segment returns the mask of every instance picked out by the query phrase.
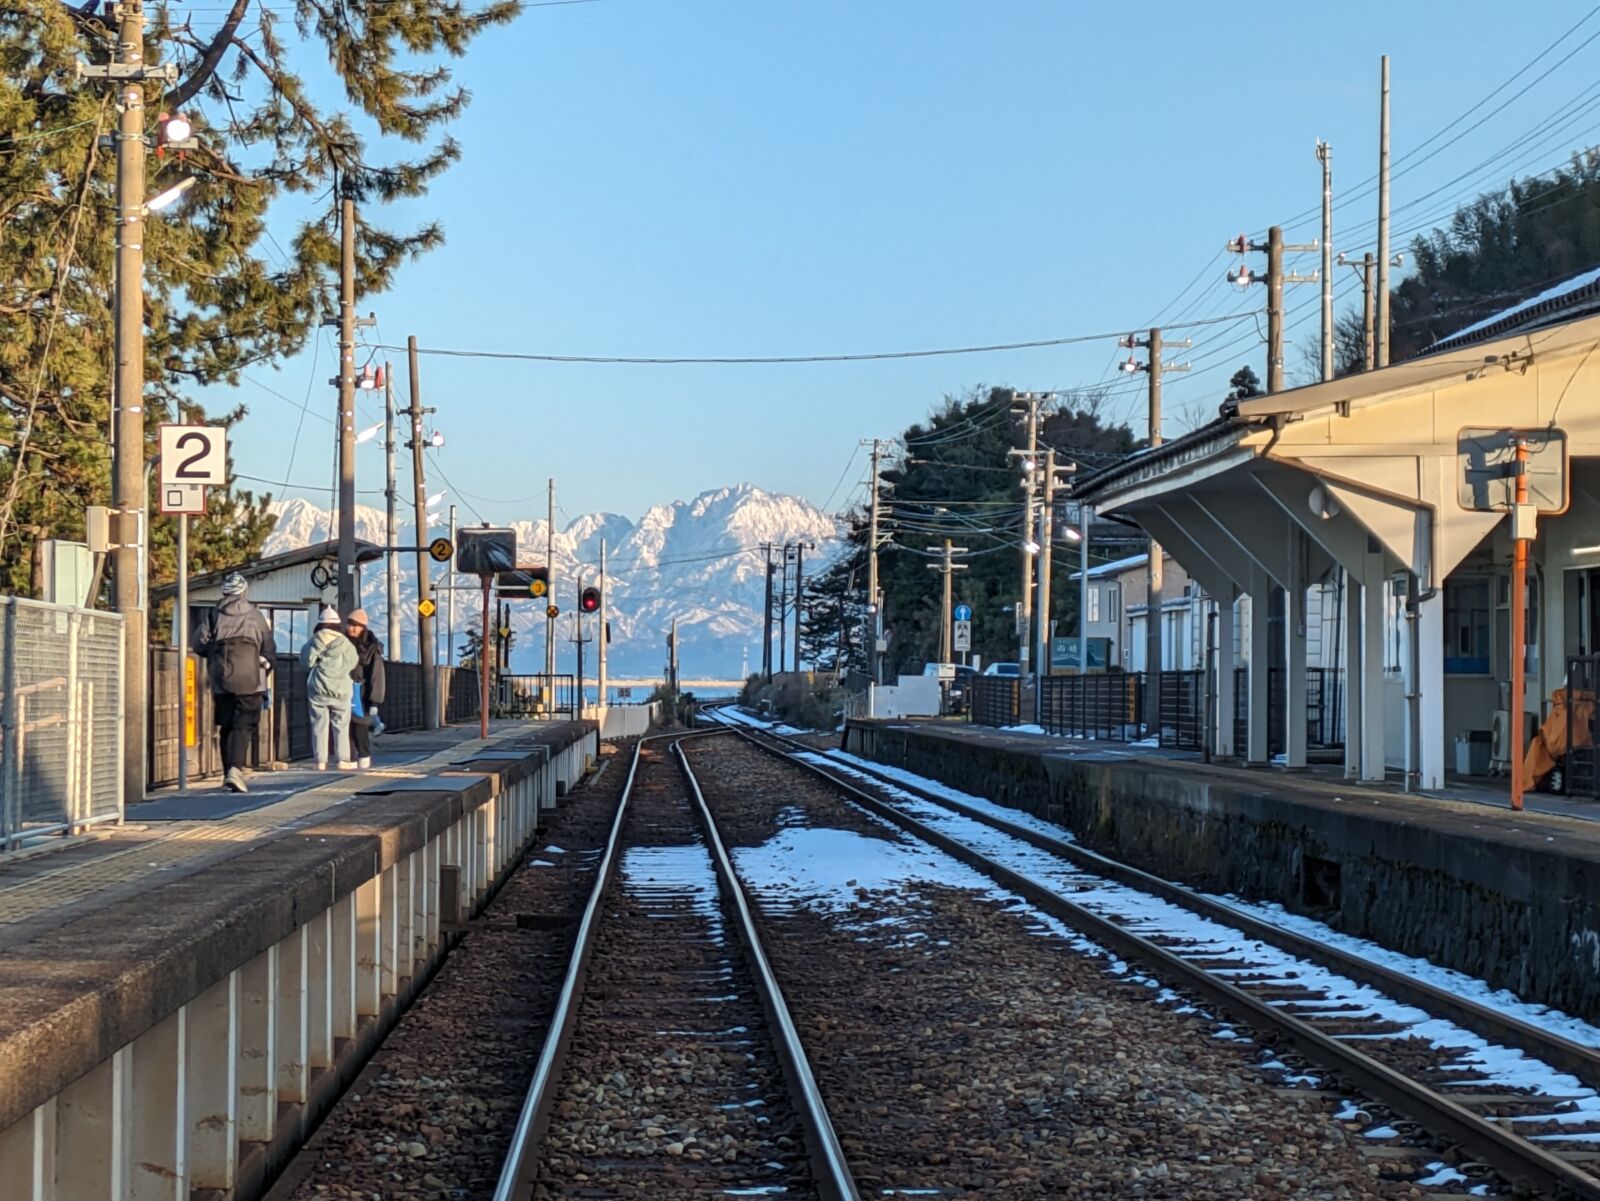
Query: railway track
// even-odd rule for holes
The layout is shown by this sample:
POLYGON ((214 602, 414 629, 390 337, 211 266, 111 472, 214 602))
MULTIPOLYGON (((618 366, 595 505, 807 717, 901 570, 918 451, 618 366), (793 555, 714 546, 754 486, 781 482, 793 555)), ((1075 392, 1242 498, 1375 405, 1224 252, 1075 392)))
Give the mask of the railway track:
POLYGON ((574 949, 494 1195, 496 1201, 557 1197, 691 1198, 712 1195, 775 1195, 856 1201, 857 1189, 719 835, 680 750, 680 742, 706 734, 647 737, 637 745, 592 891, 579 922, 574 949))
POLYGON ((843 764, 785 736, 729 722, 741 738, 827 781, 865 809, 957 858, 1114 953, 1143 966, 1159 983, 1205 999, 1236 1025, 1233 1032, 1299 1056, 1308 1067, 1297 1072, 1279 1057, 1273 1065, 1286 1081, 1311 1082, 1311 1072, 1331 1072, 1405 1119, 1392 1124, 1397 1160, 1418 1152, 1402 1138, 1447 1140, 1472 1158, 1425 1182, 1434 1187, 1496 1173, 1519 1195, 1600 1199, 1600 1096, 1600 1051, 1405 974, 1258 919, 1233 907, 1097 854, 1031 824, 1020 814, 1015 821, 857 762, 843 764), (1563 1083, 1557 1091, 1523 1084, 1530 1075, 1563 1083))

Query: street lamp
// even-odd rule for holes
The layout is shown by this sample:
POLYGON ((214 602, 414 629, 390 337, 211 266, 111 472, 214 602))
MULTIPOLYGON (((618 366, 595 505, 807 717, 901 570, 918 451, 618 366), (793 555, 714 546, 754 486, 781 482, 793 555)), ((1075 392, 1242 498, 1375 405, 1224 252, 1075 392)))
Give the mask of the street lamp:
POLYGON ((196 178, 191 176, 181 180, 171 187, 145 202, 141 207, 142 213, 146 215, 166 209, 174 203, 197 182, 196 178))

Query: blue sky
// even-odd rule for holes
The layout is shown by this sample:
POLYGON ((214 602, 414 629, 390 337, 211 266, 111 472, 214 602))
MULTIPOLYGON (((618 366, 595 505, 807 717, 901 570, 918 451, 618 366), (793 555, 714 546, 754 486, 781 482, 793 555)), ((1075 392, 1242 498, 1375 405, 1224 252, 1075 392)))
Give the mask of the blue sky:
MULTIPOLYGON (((1308 212, 1321 200, 1315 138, 1333 143, 1336 249, 1371 249, 1375 199, 1355 197, 1376 170, 1379 54, 1392 55, 1396 231, 1434 221, 1482 187, 1559 164, 1566 151, 1600 138, 1600 111, 1583 108, 1539 138, 1526 133, 1592 88, 1600 41, 1585 47, 1476 130, 1467 128, 1600 29, 1599 16, 1425 152, 1460 134, 1425 163, 1403 157, 1470 108, 1585 15, 1588 5, 1504 4, 1161 5, 883 0, 776 5, 714 0, 602 0, 528 10, 514 26, 488 33, 455 68, 475 99, 455 131, 466 157, 425 199, 381 214, 389 223, 441 218, 448 244, 405 270, 394 293, 361 301, 380 318, 374 341, 459 349, 607 355, 766 355, 868 352, 1065 337, 1222 315, 1263 301, 1228 287, 1223 241, 1308 212)), ((864 472, 857 439, 897 433, 947 395, 982 384, 1065 389, 1106 379, 1115 345, 1097 344, 961 357, 796 366, 613 366, 423 358, 423 391, 449 441, 437 459, 466 520, 539 516, 550 474, 569 516, 598 508, 626 514, 740 479, 838 507, 864 472)), ((326 420, 297 421, 302 400, 331 416, 334 354, 326 340, 317 353, 252 371, 237 395, 251 410, 232 437, 239 472, 280 482, 319 486, 286 491, 326 502, 333 436, 326 420)), ((1210 416, 1235 367, 1264 360, 1254 321, 1195 328, 1194 372, 1168 383, 1169 428, 1210 416)), ((1289 370, 1317 340, 1315 286, 1292 289, 1289 370)), ((1113 376, 1112 414, 1142 417, 1142 384, 1113 376)), ((360 448, 361 488, 382 487, 382 450, 374 442, 360 448)), ((1315 217, 1289 230, 1291 241, 1316 237, 1315 217)))

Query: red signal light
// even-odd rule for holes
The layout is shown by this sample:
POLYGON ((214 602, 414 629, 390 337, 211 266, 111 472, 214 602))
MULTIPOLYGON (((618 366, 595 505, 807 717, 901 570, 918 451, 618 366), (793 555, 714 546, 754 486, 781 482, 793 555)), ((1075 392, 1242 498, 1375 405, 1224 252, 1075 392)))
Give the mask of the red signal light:
POLYGON ((596 613, 600 607, 601 597, 599 589, 591 586, 583 589, 580 594, 579 603, 580 611, 586 613, 596 613))

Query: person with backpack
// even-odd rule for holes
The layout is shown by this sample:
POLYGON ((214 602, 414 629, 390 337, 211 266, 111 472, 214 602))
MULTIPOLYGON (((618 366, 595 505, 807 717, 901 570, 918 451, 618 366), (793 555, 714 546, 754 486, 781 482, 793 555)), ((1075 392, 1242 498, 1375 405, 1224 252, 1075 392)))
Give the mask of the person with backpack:
POLYGON ((237 793, 246 793, 245 768, 254 742, 270 681, 276 650, 272 628, 258 608, 246 598, 248 584, 241 574, 231 571, 221 584, 222 599, 197 632, 195 650, 207 662, 216 722, 220 735, 225 788, 237 793))
POLYGON ((311 638, 301 652, 301 661, 308 671, 307 686, 313 753, 317 771, 327 770, 330 728, 334 742, 336 764, 339 770, 353 770, 356 765, 350 758, 349 733, 352 696, 352 674, 358 663, 356 648, 346 636, 337 611, 332 606, 323 606, 311 638))
POLYGON ((386 678, 382 644, 370 630, 366 610, 357 607, 346 619, 346 633, 357 651, 358 663, 352 674, 355 682, 351 728, 352 749, 358 768, 365 770, 371 768, 371 737, 381 729, 379 709, 386 697, 386 678))

